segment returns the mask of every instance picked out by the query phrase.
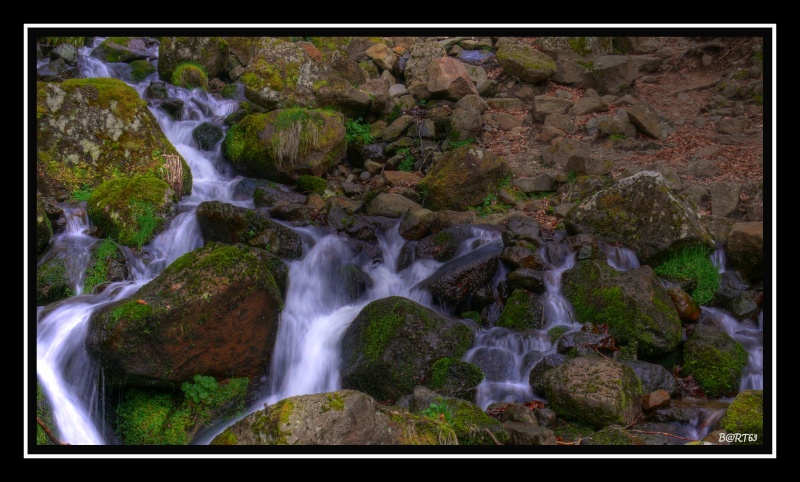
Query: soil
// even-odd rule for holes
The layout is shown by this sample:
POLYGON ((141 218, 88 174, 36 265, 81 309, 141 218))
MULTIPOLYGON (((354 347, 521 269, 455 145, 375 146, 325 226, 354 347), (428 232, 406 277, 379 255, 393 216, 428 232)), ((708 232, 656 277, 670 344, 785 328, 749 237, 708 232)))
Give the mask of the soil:
MULTIPOLYGON (((580 140, 588 144, 596 157, 612 160, 613 167, 610 176, 616 178, 624 177, 628 169, 645 167, 657 162, 675 170, 684 188, 694 184, 708 188, 711 184, 722 181, 750 185, 764 181, 763 106, 753 102, 739 102, 744 110, 738 114, 747 120, 746 130, 731 141, 729 136, 722 136, 710 112, 716 86, 737 71, 750 67, 753 46, 760 38, 718 39, 727 47, 717 50, 711 58, 693 54, 693 47, 713 39, 677 37, 658 37, 661 44, 674 50, 676 54, 664 63, 659 70, 639 79, 627 93, 636 100, 645 100, 668 119, 677 130, 665 140, 645 139, 654 149, 623 150, 608 138, 596 138, 579 129, 576 134, 561 136, 580 140), (722 172, 713 177, 696 177, 689 174, 688 164, 700 159, 714 160, 722 172)), ((517 131, 496 131, 483 145, 505 159, 511 167, 515 177, 533 177, 545 172, 554 173, 542 163, 541 152, 551 145, 552 140, 540 140, 537 135, 542 131, 542 123, 535 122, 517 131)), ((557 90, 569 91, 577 101, 586 89, 568 87, 548 81, 547 95, 554 95, 557 90)), ((489 72, 502 84, 510 79, 499 69, 489 72)), ((612 115, 618 107, 613 105, 609 111, 591 115, 612 115)), ((710 214, 710 205, 700 206, 701 214, 710 214)), ((526 38, 532 45, 536 45, 536 38, 526 38)), ((525 113, 508 112, 523 117, 525 113)))

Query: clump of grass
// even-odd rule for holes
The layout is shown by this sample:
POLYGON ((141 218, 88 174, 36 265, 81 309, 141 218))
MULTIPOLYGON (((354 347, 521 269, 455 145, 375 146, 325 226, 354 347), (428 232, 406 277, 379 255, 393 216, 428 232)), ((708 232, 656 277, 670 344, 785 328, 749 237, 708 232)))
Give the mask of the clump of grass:
POLYGON ((69 201, 73 201, 82 202, 88 201, 92 194, 93 190, 91 189, 81 189, 73 191, 68 199, 69 201))
POLYGON ((471 137, 466 139, 458 141, 454 141, 450 140, 448 142, 448 150, 454 150, 464 146, 469 145, 475 142, 476 139, 473 137, 471 137))
POLYGON ((403 159, 399 163, 397 168, 399 171, 410 172, 414 170, 414 157, 411 153, 409 148, 402 148, 397 150, 398 154, 404 155, 403 159))
POLYGON ((294 165, 297 158, 304 155, 319 145, 319 139, 323 123, 313 121, 306 110, 302 108, 291 108, 281 111, 274 123, 275 133, 270 140, 270 148, 273 156, 280 166, 285 160, 294 165))
POLYGON ((699 305, 704 305, 710 302, 719 286, 719 269, 712 264, 710 248, 700 245, 695 245, 673 252, 670 258, 654 268, 654 272, 660 276, 676 280, 697 279, 697 285, 690 295, 699 305))

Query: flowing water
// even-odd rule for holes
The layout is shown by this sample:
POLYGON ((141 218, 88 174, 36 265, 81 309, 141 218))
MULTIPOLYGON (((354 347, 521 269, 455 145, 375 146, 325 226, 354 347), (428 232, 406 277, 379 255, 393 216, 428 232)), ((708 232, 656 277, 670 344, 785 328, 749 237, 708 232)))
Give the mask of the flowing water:
MULTIPOLYGON (((192 194, 181 198, 177 214, 165 229, 138 254, 126 249, 131 268, 131 280, 112 283, 99 294, 83 294, 37 309, 36 352, 38 380, 53 404, 54 416, 61 438, 71 444, 100 445, 117 443, 105 423, 103 374, 86 355, 84 341, 92 313, 104 305, 130 296, 180 256, 203 245, 195 208, 203 201, 218 200, 252 209, 252 199, 236 199, 233 192, 242 178, 236 175, 219 150, 205 151, 196 148, 191 132, 203 122, 218 123, 239 106, 237 100, 219 100, 199 90, 191 91, 167 84, 169 96, 185 101, 180 120, 175 120, 158 107, 158 101, 148 100, 148 105, 167 137, 190 166, 194 182, 192 194)), ((353 258, 349 238, 315 227, 292 227, 304 241, 304 257, 287 262, 290 280, 280 321, 270 372, 263 374, 269 389, 250 411, 290 396, 333 391, 341 388, 339 378, 340 341, 348 325, 368 302, 389 296, 404 296, 451 318, 458 314, 437 303, 425 287, 428 280, 447 264, 430 259, 414 259, 406 268, 398 269, 398 257, 405 240, 398 234, 398 223, 379 232, 379 256, 353 258), (370 277, 371 284, 356 300, 344 289, 340 275, 347 264, 354 264, 370 277)), ((484 409, 493 402, 504 401, 524 402, 536 399, 527 380, 531 367, 557 347, 546 331, 561 324, 571 330, 581 327, 568 300, 561 293, 561 275, 575 264, 575 253, 559 241, 543 244, 538 255, 548 264, 544 277, 546 290, 541 299, 544 323, 543 329, 519 332, 495 326, 476 328, 476 342, 463 358, 481 367, 486 376, 478 388, 475 402, 484 409)), ((53 237, 48 251, 63 248, 74 254, 68 272, 76 294, 83 291, 83 277, 90 249, 97 240, 84 233, 89 227, 84 203, 62 205, 69 224, 64 232, 53 237)), ((704 309, 705 322, 716 324, 746 345, 751 357, 741 388, 760 387, 762 373, 760 325, 743 327, 720 310, 704 309)), ((88 56, 101 39, 96 39, 95 44, 80 49, 79 67, 83 77, 115 77, 126 81, 146 100, 146 89, 157 73, 137 83, 131 82, 128 64, 107 64, 88 56)), ((502 240, 497 229, 475 227, 449 264, 502 250, 502 240)), ((621 271, 640 266, 632 251, 617 246, 603 246, 610 265, 621 271)), ((193 443, 208 444, 215 433, 214 429, 199 435, 193 443)), ((494 278, 495 285, 506 276, 502 265, 494 278)), ((496 322, 497 309, 489 321, 496 322)))

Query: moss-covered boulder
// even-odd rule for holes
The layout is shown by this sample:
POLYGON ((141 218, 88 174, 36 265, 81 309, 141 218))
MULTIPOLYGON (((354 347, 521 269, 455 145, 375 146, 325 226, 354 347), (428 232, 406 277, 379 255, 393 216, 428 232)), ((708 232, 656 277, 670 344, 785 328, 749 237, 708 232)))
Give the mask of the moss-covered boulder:
POLYGON ((275 110, 265 114, 252 114, 247 116, 228 130, 222 145, 223 153, 232 163, 235 169, 244 175, 286 183, 292 182, 302 175, 321 176, 340 163, 345 157, 347 148, 346 133, 343 118, 335 112, 315 109, 292 108, 275 110))
POLYGON ((136 37, 112 37, 107 38, 91 51, 91 56, 108 63, 118 63, 120 62, 129 63, 148 59, 150 55, 147 51, 147 46, 144 39, 136 37))
POLYGON ((87 214, 93 225, 97 227, 97 236, 102 237, 110 237, 122 245, 140 248, 163 229, 174 208, 173 191, 166 182, 154 177, 146 176, 136 176, 129 178, 116 178, 102 183, 93 191, 87 203, 87 214))
POLYGON ((438 393, 447 396, 455 397, 471 401, 475 400, 478 386, 485 377, 480 367, 471 363, 451 357, 444 357, 433 363, 430 370, 430 374, 427 379, 427 386, 438 393))
POLYGON ((536 329, 542 328, 543 324, 543 308, 538 294, 534 293, 530 293, 525 290, 516 289, 507 300, 497 321, 496 326, 517 330, 536 329))
POLYGON ((212 151, 225 135, 221 127, 209 122, 204 122, 196 127, 192 132, 192 137, 199 148, 205 151, 212 151))
POLYGON ((152 173, 167 181, 169 172, 165 155, 177 155, 181 164, 182 192, 175 192, 176 196, 191 193, 192 185, 190 168, 161 130, 157 121, 138 92, 121 80, 109 78, 70 79, 60 83, 37 83, 37 189, 44 197, 65 198, 77 190, 94 188, 103 181, 122 176, 142 175, 152 173))
POLYGON ((703 245, 714 248, 712 236, 706 227, 702 224, 694 207, 669 189, 662 175, 653 171, 643 171, 619 181, 610 187, 595 193, 570 210, 563 222, 569 234, 590 233, 605 241, 621 243, 634 250, 642 264, 656 264, 670 252, 686 246, 703 245))
POLYGON ((428 376, 432 365, 441 358, 446 357, 460 359, 472 345, 475 335, 472 329, 460 321, 448 319, 413 301, 402 297, 393 296, 370 302, 349 325, 342 338, 342 352, 341 375, 343 388, 359 390, 369 394, 379 400, 397 400, 400 396, 410 393, 417 384, 428 376))
POLYGON ((244 86, 244 94, 247 99, 268 110, 301 106, 310 107, 329 107, 354 116, 364 114, 371 103, 369 95, 354 88, 348 81, 341 77, 330 67, 322 62, 312 59, 302 47, 294 43, 275 38, 266 37, 259 40, 253 56, 239 79, 244 86))
POLYGON ((283 301, 270 268, 274 258, 263 249, 244 246, 211 243, 178 258, 158 276, 146 284, 132 297, 108 304, 92 314, 85 343, 89 355, 111 376, 127 384, 165 384, 191 381, 197 373, 217 378, 246 377, 254 381, 267 373, 277 332, 279 316, 283 301))
POLYGON ((739 392, 742 373, 748 359, 748 355, 741 343, 735 340, 729 334, 719 331, 715 326, 701 324, 696 327, 692 335, 684 344, 684 364, 681 371, 685 375, 692 375, 706 394, 710 397, 717 398, 739 392))
POLYGON ((156 68, 154 67, 152 63, 146 60, 136 60, 130 63, 131 68, 130 75, 132 82, 139 82, 143 80, 152 73, 156 72, 156 68))
POLYGON ((170 82, 176 69, 183 63, 192 62, 200 66, 209 79, 218 77, 227 70, 230 49, 226 40, 221 37, 161 37, 158 52, 158 72, 161 79, 170 82))
POLYGON ((45 200, 37 195, 36 204, 36 251, 37 255, 41 254, 48 246, 53 236, 53 229, 45 208, 45 200))
POLYGON ((640 397, 642 393, 641 382, 629 366, 598 356, 587 356, 573 359, 546 372, 546 394, 550 409, 570 421, 587 424, 598 429, 613 424, 629 425, 641 415, 640 397))
POLYGON ((632 368, 642 382, 643 392, 648 393, 658 390, 663 390, 673 396, 678 395, 678 388, 675 378, 671 372, 662 366, 657 364, 651 363, 641 360, 626 360, 621 362, 632 368))
POLYGON ((211 445, 434 445, 455 444, 457 439, 449 425, 427 417, 413 414, 398 407, 381 406, 370 396, 362 392, 346 389, 333 392, 289 397, 244 417, 226 429, 212 440, 211 445))
POLYGON ((521 81, 526 83, 535 84, 542 83, 555 74, 557 70, 555 60, 546 54, 533 48, 527 44, 519 42, 510 42, 504 44, 497 50, 496 55, 497 61, 506 73, 517 78, 521 81))
POLYGON ((230 244, 242 243, 265 249, 277 257, 285 259, 299 259, 302 255, 302 240, 294 231, 265 217, 254 210, 219 201, 206 201, 199 204, 196 213, 205 242, 218 242, 230 244))
POLYGON ((511 175, 511 169, 502 158, 481 147, 465 146, 444 154, 416 186, 417 191, 425 195, 425 207, 436 211, 441 210, 465 211, 472 206, 480 206, 488 196, 496 193, 501 183, 511 175))
POLYGON ((562 293, 573 305, 575 318, 582 323, 590 322, 596 325, 607 324, 612 335, 620 344, 638 343, 638 353, 645 359, 665 354, 673 350, 681 340, 681 323, 670 296, 649 265, 623 272, 618 271, 602 261, 589 259, 576 262, 574 267, 564 273, 562 279, 562 293))
POLYGON ((763 404, 763 390, 745 390, 738 394, 726 410, 718 425, 722 429, 731 435, 732 445, 763 445, 763 427, 764 423, 763 404))
POLYGON ((198 88, 204 91, 208 90, 208 84, 209 80, 208 75, 202 66, 193 62, 184 62, 175 67, 169 80, 170 84, 190 90, 198 88))

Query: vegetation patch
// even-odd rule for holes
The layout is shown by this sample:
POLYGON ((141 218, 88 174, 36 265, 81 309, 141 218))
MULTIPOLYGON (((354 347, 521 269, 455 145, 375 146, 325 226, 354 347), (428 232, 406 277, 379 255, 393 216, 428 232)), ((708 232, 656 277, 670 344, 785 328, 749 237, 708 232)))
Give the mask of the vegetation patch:
POLYGON ((660 276, 675 280, 697 279, 697 286, 691 293, 692 298, 700 305, 705 305, 714 299, 714 294, 719 287, 719 270, 711 263, 710 249, 701 245, 694 245, 674 252, 662 263, 654 268, 654 272, 660 276))

